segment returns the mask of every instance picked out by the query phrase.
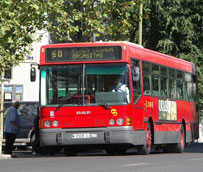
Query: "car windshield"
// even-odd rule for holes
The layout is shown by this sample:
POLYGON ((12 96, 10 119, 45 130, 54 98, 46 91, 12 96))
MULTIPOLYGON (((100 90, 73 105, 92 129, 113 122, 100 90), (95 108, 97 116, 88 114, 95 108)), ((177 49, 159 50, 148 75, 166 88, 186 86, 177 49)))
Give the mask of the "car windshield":
POLYGON ((43 67, 41 71, 41 105, 47 105, 70 106, 98 105, 103 105, 107 107, 112 104, 127 104, 130 102, 129 79, 129 68, 127 64, 114 64, 87 64, 55 66, 43 67))

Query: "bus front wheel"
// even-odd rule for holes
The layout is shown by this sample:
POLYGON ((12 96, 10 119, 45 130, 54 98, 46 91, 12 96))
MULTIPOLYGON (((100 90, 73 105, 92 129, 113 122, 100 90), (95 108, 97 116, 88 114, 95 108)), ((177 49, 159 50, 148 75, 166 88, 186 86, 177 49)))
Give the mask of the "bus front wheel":
POLYGON ((148 122, 147 129, 147 133, 146 144, 143 145, 138 147, 137 149, 139 154, 146 155, 150 154, 152 142, 152 133, 150 124, 148 122))

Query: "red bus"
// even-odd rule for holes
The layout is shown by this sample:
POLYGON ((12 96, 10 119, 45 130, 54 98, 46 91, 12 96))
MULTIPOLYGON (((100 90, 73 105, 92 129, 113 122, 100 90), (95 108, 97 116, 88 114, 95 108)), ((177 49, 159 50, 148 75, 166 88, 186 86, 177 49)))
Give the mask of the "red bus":
POLYGON ((125 42, 95 42, 93 43, 77 43, 57 44, 42 46, 40 54, 40 142, 41 147, 58 146, 63 147, 65 155, 75 155, 79 149, 90 147, 96 147, 105 149, 108 154, 124 154, 130 148, 135 147, 139 153, 145 154, 149 154, 152 146, 161 148, 165 151, 176 152, 183 152, 186 144, 198 139, 199 135, 199 123, 197 99, 197 90, 196 67, 193 63, 167 55, 150 50, 136 44, 125 42))

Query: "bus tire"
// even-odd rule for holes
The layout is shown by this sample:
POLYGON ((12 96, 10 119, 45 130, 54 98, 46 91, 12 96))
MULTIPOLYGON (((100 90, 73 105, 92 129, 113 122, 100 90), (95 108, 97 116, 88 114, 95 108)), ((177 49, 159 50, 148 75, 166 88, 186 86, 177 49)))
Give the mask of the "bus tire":
POLYGON ((139 154, 146 155, 150 154, 151 150, 152 140, 152 133, 150 124, 148 122, 147 129, 147 133, 146 144, 140 146, 139 145, 137 149, 139 154))
POLYGON ((185 148, 185 131, 183 125, 181 125, 180 138, 180 142, 178 142, 178 143, 174 145, 174 151, 177 153, 183 153, 185 148))

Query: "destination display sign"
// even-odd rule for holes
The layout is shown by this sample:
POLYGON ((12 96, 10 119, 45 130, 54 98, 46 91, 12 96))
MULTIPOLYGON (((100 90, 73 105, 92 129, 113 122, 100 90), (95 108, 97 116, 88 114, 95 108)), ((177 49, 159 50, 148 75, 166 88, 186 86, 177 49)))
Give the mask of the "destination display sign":
POLYGON ((85 61, 112 60, 118 60, 122 59, 122 50, 121 46, 98 46, 96 47, 69 47, 51 48, 47 48, 45 54, 46 52, 46 62, 59 62, 78 61, 85 61))

